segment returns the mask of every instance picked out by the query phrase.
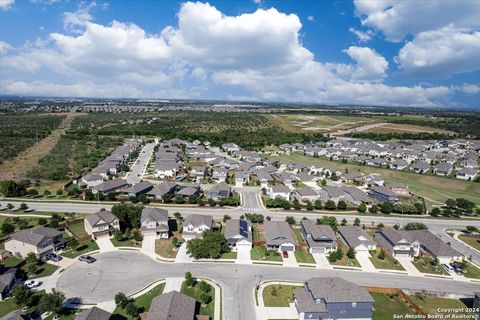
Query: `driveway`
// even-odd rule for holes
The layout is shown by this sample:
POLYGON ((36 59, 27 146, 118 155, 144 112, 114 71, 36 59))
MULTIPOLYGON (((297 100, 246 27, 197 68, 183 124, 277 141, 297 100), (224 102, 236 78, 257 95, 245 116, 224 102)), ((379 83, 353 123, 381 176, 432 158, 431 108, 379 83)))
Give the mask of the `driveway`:
POLYGON ((142 251, 146 254, 151 255, 149 256, 155 257, 155 247, 156 235, 146 235, 143 237, 142 244, 142 251))
POLYGON ((238 246, 237 249, 237 256, 236 263, 239 264, 252 264, 250 253, 250 248, 246 246, 238 246))
POLYGON ((298 267, 298 265, 294 252, 290 252, 292 251, 288 252, 288 258, 283 257, 283 254, 281 253, 283 261, 283 266, 292 267, 298 267))
POLYGON ((115 246, 114 246, 109 237, 110 236, 104 236, 96 239, 96 242, 99 248, 100 252, 103 252, 112 251, 116 250, 115 246))
POLYGON ((411 261, 411 258, 407 257, 395 257, 397 260, 402 266, 408 274, 408 275, 417 276, 424 276, 424 274, 419 271, 413 264, 411 261))
POLYGON ((374 266, 369 258, 370 257, 370 253, 367 251, 361 251, 356 253, 356 258, 360 264, 362 268, 362 271, 371 272, 378 272, 376 268, 374 266))
POLYGON ((177 255, 175 261, 175 263, 189 263, 193 261, 193 259, 187 252, 187 242, 184 242, 180 247, 178 250, 177 255))
POLYGON ((333 267, 328 261, 327 257, 325 253, 314 253, 312 254, 316 262, 316 268, 323 269, 333 269, 333 267))
POLYGON ((167 293, 172 291, 176 291, 180 292, 181 290, 182 284, 185 279, 184 277, 168 277, 170 278, 166 278, 166 281, 163 293, 167 293))

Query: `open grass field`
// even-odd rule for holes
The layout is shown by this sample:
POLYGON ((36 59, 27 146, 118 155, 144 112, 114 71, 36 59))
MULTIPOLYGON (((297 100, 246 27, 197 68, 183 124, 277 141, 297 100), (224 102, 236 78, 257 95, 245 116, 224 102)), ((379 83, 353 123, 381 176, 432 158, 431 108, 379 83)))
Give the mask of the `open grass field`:
POLYGON ((405 315, 413 313, 408 306, 399 297, 393 296, 393 298, 385 294, 379 293, 370 293, 374 300, 373 320, 377 320, 394 319, 394 315, 405 315))
POLYGON ((462 241, 473 247, 478 250, 480 250, 480 235, 478 234, 474 235, 459 235, 458 238, 462 241))
POLYGON ((351 129, 352 128, 375 122, 372 118, 364 117, 359 117, 336 115, 324 115, 302 114, 276 114, 274 115, 269 115, 268 118, 286 131, 293 132, 312 132, 327 133, 339 130, 351 129))
POLYGON ((282 284, 276 285, 278 284, 273 284, 265 287, 262 294, 264 302, 264 307, 288 307, 291 302, 293 302, 293 292, 297 289, 303 286, 287 285, 282 284))
POLYGON ((418 174, 409 172, 360 165, 348 163, 342 163, 338 161, 331 161, 325 158, 315 158, 298 153, 294 153, 289 155, 271 156, 269 158, 300 163, 304 163, 335 168, 343 172, 347 169, 351 172, 358 171, 365 174, 376 173, 380 173, 387 182, 398 182, 406 185, 417 195, 424 197, 427 203, 431 205, 437 205, 442 204, 449 198, 453 198, 462 197, 480 205, 480 184, 466 181, 462 181, 445 177, 418 174))
POLYGON ((432 296, 427 296, 422 298, 414 296, 411 296, 411 298, 418 306, 422 308, 422 310, 428 314, 433 315, 445 315, 445 313, 438 310, 439 307, 446 309, 455 309, 464 310, 455 313, 456 316, 465 315, 473 315, 473 313, 469 313, 465 312, 467 307, 462 301, 454 299, 450 299, 432 296))
POLYGON ((396 132, 403 133, 401 132, 417 133, 421 132, 434 133, 453 133, 447 130, 425 126, 407 124, 385 123, 381 125, 371 128, 366 129, 365 132, 389 133, 396 132))

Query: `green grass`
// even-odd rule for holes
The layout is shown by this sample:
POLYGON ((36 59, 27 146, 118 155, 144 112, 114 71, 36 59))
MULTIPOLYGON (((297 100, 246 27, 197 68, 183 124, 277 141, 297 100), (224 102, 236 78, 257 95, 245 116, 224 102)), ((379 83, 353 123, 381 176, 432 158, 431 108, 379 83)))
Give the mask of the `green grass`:
POLYGON ((114 238, 111 238, 111 240, 112 244, 116 247, 141 247, 141 242, 138 242, 132 239, 122 240, 124 241, 119 241, 114 238))
POLYGON ((408 185, 413 192, 426 198, 425 200, 431 204, 436 204, 443 203, 449 198, 454 198, 463 197, 480 205, 480 200, 478 196, 480 192, 480 184, 443 177, 427 175, 421 175, 406 171, 401 171, 360 165, 351 163, 346 164, 338 161, 331 161, 325 158, 315 158, 298 153, 294 153, 289 155, 283 155, 272 157, 273 159, 290 161, 298 163, 303 163, 328 166, 336 168, 343 172, 347 167, 350 172, 359 171, 365 174, 376 173, 381 173, 386 182, 397 182, 408 185))
POLYGON ((316 262, 312 254, 307 251, 299 250, 295 250, 294 254, 298 263, 311 263, 315 264, 316 262))
POLYGON ((92 251, 99 250, 98 246, 94 240, 90 240, 79 244, 74 250, 67 250, 61 253, 61 255, 66 257, 69 258, 74 258, 80 255, 85 254, 92 251))
POLYGON ((8 300, 0 301, 0 317, 2 317, 6 315, 15 310, 19 309, 19 306, 16 305, 15 300, 16 299, 6 299, 8 300))
POLYGON ((413 313, 408 306, 399 297, 393 296, 393 298, 385 294, 379 293, 370 293, 374 300, 374 305, 373 320, 379 320, 394 319, 394 315, 405 315, 413 313))
MULTIPOLYGON (((71 313, 70 313, 66 315, 62 315, 59 319, 60 320, 74 320, 76 316, 75 311, 77 311, 79 313, 82 311, 80 310, 75 310, 74 312, 72 309, 71 313)), ((43 320, 52 320, 54 319, 54 315, 53 314, 48 317, 43 320)))
POLYGON ((465 270, 464 271, 464 276, 468 278, 476 279, 480 279, 480 269, 472 264, 468 262, 465 270))
POLYGON ((5 267, 10 268, 16 267, 24 261, 25 260, 20 259, 16 257, 12 256, 13 257, 10 257, 5 261, 4 262, 5 267))
POLYGON ((433 259, 428 257, 420 257, 422 258, 417 258, 412 262, 414 265, 420 272, 425 273, 443 275, 448 275, 448 273, 442 268, 440 264, 438 266, 434 266, 432 263, 433 259))
MULTIPOLYGON (((422 298, 415 296, 411 296, 411 298, 418 306, 422 308, 422 310, 428 314, 435 314, 444 315, 446 314, 439 311, 438 312, 438 308, 454 309, 456 308, 465 310, 467 307, 462 301, 454 299, 442 298, 441 297, 429 296, 422 298)), ((466 315, 470 315, 473 313, 459 312, 454 315, 459 315, 461 314, 466 315)))
POLYGON ((282 258, 279 252, 270 250, 269 252, 266 247, 260 246, 256 246, 258 247, 253 247, 250 253, 251 255, 251 259, 253 260, 268 261, 276 261, 281 262, 282 258))
POLYGON ((80 238, 88 236, 87 232, 85 231, 84 222, 82 221, 83 222, 79 222, 72 224, 68 225, 68 229, 75 235, 80 238))
POLYGON ((289 303, 293 302, 293 292, 297 289, 303 286, 285 285, 274 285, 269 285, 264 288, 263 293, 263 298, 265 307, 289 307, 289 303))
POLYGON ((32 279, 39 278, 48 276, 52 274, 57 270, 57 266, 41 261, 37 266, 37 271, 34 273, 27 273, 25 264, 22 268, 27 274, 27 278, 32 279))
POLYGON ((476 234, 478 235, 459 235, 458 238, 462 241, 473 247, 478 250, 480 250, 480 235, 476 234))
POLYGON ((211 286, 210 294, 212 298, 210 302, 205 306, 201 305, 199 301, 199 298, 201 291, 198 284, 198 280, 194 285, 193 287, 188 287, 185 283, 185 282, 182 283, 181 292, 182 293, 196 300, 200 306, 200 315, 208 315, 212 320, 214 317, 215 295, 215 288, 211 286))
POLYGON ((237 257, 237 252, 234 252, 232 251, 227 253, 221 254, 223 255, 219 258, 222 259, 236 259, 237 257))
POLYGON ((302 235, 301 230, 300 228, 292 228, 295 236, 297 240, 298 243, 302 243, 305 242, 305 241, 302 235))
POLYGON ((389 254, 385 252, 385 258, 382 260, 378 258, 379 252, 374 251, 370 251, 371 257, 369 257, 370 260, 375 267, 375 268, 382 269, 401 270, 403 271, 404 269, 398 261, 393 257, 389 254))
MULTIPOLYGON (((153 299, 157 297, 162 294, 166 283, 161 283, 150 290, 144 294, 134 299, 135 304, 140 310, 140 312, 148 312, 150 308, 153 299)), ((114 311, 112 315, 112 319, 129 318, 124 309, 117 307, 114 311)))

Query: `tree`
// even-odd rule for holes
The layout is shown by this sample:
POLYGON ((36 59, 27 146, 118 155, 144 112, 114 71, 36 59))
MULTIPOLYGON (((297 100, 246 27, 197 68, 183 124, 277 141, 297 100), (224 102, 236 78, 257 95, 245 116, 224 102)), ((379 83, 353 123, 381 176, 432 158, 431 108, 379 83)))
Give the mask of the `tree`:
POLYGON ((91 201, 95 199, 95 195, 93 193, 90 189, 86 189, 88 190, 85 190, 84 195, 84 200, 91 201))
POLYGON ((185 283, 188 287, 192 287, 194 284, 194 279, 191 273, 192 272, 186 272, 185 275, 185 283))
POLYGON ((202 280, 198 284, 200 290, 204 292, 209 293, 211 290, 211 286, 206 282, 202 280))
POLYGON ((19 306, 21 306, 27 304, 30 300, 32 295, 32 291, 28 288, 26 286, 20 285, 16 285, 12 291, 12 294, 15 298, 15 303, 19 306))
POLYGON ((127 229, 140 228, 140 219, 143 206, 140 206, 129 203, 120 203, 112 206, 111 212, 119 219, 120 224, 120 228, 122 231, 127 229))
POLYGON ((3 235, 7 235, 13 233, 15 230, 15 226, 11 223, 5 220, 2 225, 1 227, 1 231, 3 235))
POLYGON ((353 248, 349 248, 347 252, 347 257, 351 259, 354 259, 355 257, 355 250, 353 248))
POLYGON ((336 205, 334 201, 330 200, 328 200, 325 204, 325 209, 331 210, 335 210, 336 209, 336 205))
POLYGON ((293 202, 293 208, 296 210, 300 210, 301 208, 300 201, 299 203, 298 199, 294 199, 293 202))
POLYGON ((404 228, 406 230, 427 230, 428 228, 425 224, 421 223, 413 222, 409 223, 407 223, 404 228))
POLYGON ((52 293, 48 293, 46 294, 41 297, 39 305, 40 305, 40 310, 54 312, 52 313, 57 314, 62 313, 65 300, 65 295, 61 292, 54 289, 52 289, 52 293))
POLYGON ((353 225, 356 226, 360 226, 360 225, 361 222, 359 218, 355 218, 353 225))
POLYGON ((439 216, 441 213, 441 212, 440 208, 436 207, 434 208, 430 211, 430 215, 434 216, 435 217, 439 216))
POLYGON ((321 200, 315 200, 314 204, 314 208, 318 210, 321 209, 322 209, 322 204, 321 200))
POLYGON ((458 198, 457 197, 456 202, 457 207, 463 210, 468 213, 472 213, 474 208, 475 208, 475 203, 472 202, 463 198, 458 198))
POLYGON ((348 222, 347 221, 344 217, 341 222, 342 227, 343 226, 346 226, 348 222))
POLYGON ((48 190, 44 190, 43 196, 44 195, 46 197, 50 196, 51 194, 52 193, 48 190))
POLYGON ((171 241, 172 241, 172 245, 175 247, 178 247, 179 240, 177 239, 179 238, 173 237, 171 241))
POLYGON ((79 241, 74 237, 70 237, 67 241, 67 247, 71 249, 75 249, 79 244, 79 241))
POLYGON ((202 291, 199 296, 199 300, 202 305, 205 306, 211 301, 211 295, 206 292, 204 292, 202 291))
POLYGON ((108 193, 107 197, 109 201, 115 201, 116 199, 117 194, 115 192, 112 192, 108 193))
POLYGON ((47 224, 48 222, 49 221, 45 218, 38 218, 37 223, 39 224, 37 225, 43 226, 47 224))
POLYGON ((53 228, 57 228, 58 227, 60 222, 62 219, 62 217, 56 213, 53 213, 50 218, 49 221, 49 226, 53 228))
POLYGON ((28 189, 26 193, 30 196, 34 197, 38 195, 38 191, 35 189, 28 189))
POLYGON ((324 216, 320 218, 317 218, 316 223, 316 224, 323 225, 328 225, 336 232, 338 228, 338 223, 335 217, 334 216, 326 217, 328 216, 324 216))
POLYGON ((285 219, 285 220, 288 224, 293 225, 296 223, 295 218, 292 216, 287 216, 285 219))
POLYGON ((123 292, 120 292, 116 294, 114 300, 116 305, 121 308, 125 308, 129 301, 127 297, 123 292))
POLYGON ((28 209, 28 207, 26 203, 21 203, 19 209, 22 211, 24 211, 28 209))
POLYGON ((450 198, 448 199, 447 199, 445 203, 448 207, 452 208, 456 208, 457 207, 457 203, 455 199, 450 198))
POLYGON ((271 295, 274 297, 278 296, 277 295, 277 290, 275 285, 272 286, 271 295))
POLYGON ((57 197, 58 196, 61 196, 63 194, 63 190, 62 189, 58 189, 56 192, 57 197))
POLYGON ((25 195, 26 190, 26 186, 22 185, 23 184, 18 184, 14 181, 9 180, 7 181, 0 181, 0 193, 1 193, 6 197, 20 197, 24 195, 25 195))
POLYGON ((365 213, 367 211, 367 207, 365 203, 364 204, 363 202, 359 205, 358 210, 360 213, 365 213))
POLYGON ((474 226, 468 225, 467 227, 466 225, 466 230, 471 233, 474 232, 478 232, 478 228, 474 226))
POLYGON ((392 227, 396 230, 399 230, 400 226, 397 224, 396 224, 392 227))
POLYGON ((12 203, 8 203, 7 205, 7 209, 10 210, 11 210, 15 207, 14 206, 12 203))
POLYGON ((27 264, 36 264, 38 262, 38 258, 36 254, 32 252, 29 252, 26 257, 25 260, 27 264))
POLYGON ((307 210, 311 211, 314 210, 314 206, 311 201, 308 201, 306 206, 307 210))
POLYGON ((227 214, 226 213, 223 217, 223 221, 225 224, 226 221, 231 219, 231 217, 227 214))
POLYGON ((380 253, 379 253, 377 257, 379 258, 377 259, 384 260, 385 258, 385 252, 382 248, 380 253))
POLYGON ((222 254, 230 252, 230 248, 224 235, 220 233, 212 231, 204 231, 202 239, 196 239, 190 240, 187 244, 187 252, 196 259, 205 258, 212 258, 216 259, 220 258, 222 254))
POLYGON ((347 203, 345 201, 341 200, 340 200, 337 205, 337 209, 342 210, 346 210, 347 208, 347 203))
POLYGON ((139 315, 139 310, 138 308, 133 301, 129 301, 131 302, 128 302, 125 308, 126 315, 127 314, 130 318, 131 319, 137 319, 139 315))
POLYGON ((183 218, 181 214, 179 213, 181 212, 176 212, 172 215, 174 216, 176 220, 181 221, 183 220, 183 218))
POLYGON ((386 214, 390 214, 393 210, 394 209, 392 203, 388 202, 384 202, 380 204, 380 209, 382 213, 386 214))

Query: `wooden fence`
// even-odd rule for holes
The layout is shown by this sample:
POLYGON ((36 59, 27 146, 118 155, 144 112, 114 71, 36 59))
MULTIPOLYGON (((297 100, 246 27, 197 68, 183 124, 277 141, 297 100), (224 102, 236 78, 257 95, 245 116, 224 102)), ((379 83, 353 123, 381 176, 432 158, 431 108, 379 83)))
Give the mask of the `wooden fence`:
POLYGON ((406 293, 399 289, 394 288, 372 287, 365 287, 369 293, 378 293, 390 295, 391 294, 397 295, 403 299, 404 301, 410 308, 415 314, 420 315, 427 317, 428 315, 423 310, 423 309, 418 306, 406 293))

